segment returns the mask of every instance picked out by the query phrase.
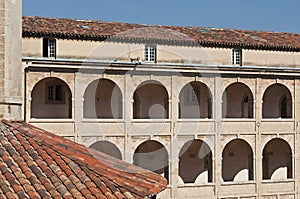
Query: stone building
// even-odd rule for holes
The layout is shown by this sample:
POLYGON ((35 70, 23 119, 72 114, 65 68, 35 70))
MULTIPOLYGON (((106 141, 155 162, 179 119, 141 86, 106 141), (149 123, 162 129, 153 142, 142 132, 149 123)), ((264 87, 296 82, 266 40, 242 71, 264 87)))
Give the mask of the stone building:
MULTIPOLYGON (((167 185, 167 180, 158 174, 149 171, 117 159, 95 150, 35 127, 22 121, 26 106, 24 106, 24 92, 26 77, 26 72, 22 66, 22 16, 21 12, 22 4, 22 0, 0 0, 0 94, 0 165, 0 198, 141 198, 155 198, 157 193, 163 190, 167 185), (14 123, 3 119, 3 117, 14 121, 14 123)), ((60 92, 57 89, 54 95, 60 92)), ((55 100, 59 97, 57 94, 55 100)), ((65 94, 61 97, 65 98, 65 94)))
POLYGON ((23 17, 23 28, 21 28, 21 1, 1 1, 1 35, 0 90, 1 94, 0 101, 1 117, 12 119, 20 119, 85 145, 105 152, 118 158, 156 172, 167 178, 169 184, 167 189, 158 195, 158 198, 273 198, 299 198, 300 177, 298 168, 300 164, 299 131, 300 111, 300 83, 299 79, 300 63, 300 34, 192 27, 157 26, 68 19, 56 19, 37 17, 23 17))
POLYGON ((126 161, 156 172, 168 179, 168 189, 158 195, 158 198, 269 198, 299 198, 298 190, 300 185, 299 167, 300 163, 299 132, 300 110, 300 34, 192 27, 157 26, 82 20, 33 17, 23 17, 22 62, 24 82, 24 120, 30 123, 58 134, 126 161))

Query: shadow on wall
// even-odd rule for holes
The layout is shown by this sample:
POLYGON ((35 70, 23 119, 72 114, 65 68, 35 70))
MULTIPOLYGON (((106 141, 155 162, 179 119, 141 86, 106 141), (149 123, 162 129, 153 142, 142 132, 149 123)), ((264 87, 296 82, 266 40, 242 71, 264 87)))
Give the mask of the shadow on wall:
POLYGON ((249 144, 245 141, 241 139, 236 139, 231 141, 227 144, 223 150, 222 157, 222 177, 225 182, 231 181, 238 182, 245 182, 251 180, 253 180, 253 153, 251 148, 249 144))
POLYGON ((179 155, 179 175, 184 183, 205 183, 212 182, 212 153, 210 148, 204 141, 196 139, 197 140, 191 140, 184 144, 184 145, 181 149, 179 155))
POLYGON ((106 79, 98 79, 89 84, 84 94, 84 103, 83 107, 84 111, 84 118, 103 119, 122 119, 122 94, 120 89, 113 81, 106 79))
POLYGON ((292 118, 292 99, 291 94, 288 88, 285 86, 281 84, 276 83, 268 87, 265 92, 263 96, 263 118, 292 118))
POLYGON ((52 78, 46 78, 38 82, 34 87, 31 94, 31 118, 51 119, 52 118, 72 118, 72 95, 69 87, 63 80, 56 78, 50 77, 52 78))
POLYGON ((275 180, 283 180, 292 178, 292 151, 289 145, 285 140, 277 138, 273 139, 267 143, 263 150, 263 179, 268 180, 268 179, 275 180))
POLYGON ((166 178, 168 181, 169 177, 169 156, 167 151, 163 145, 156 141, 150 140, 144 142, 138 146, 134 153, 133 162, 133 164, 141 167, 159 174, 166 178))
POLYGON ((136 119, 165 119, 169 118, 169 100, 168 93, 166 89, 163 85, 156 81, 147 81, 138 86, 138 87, 134 93, 133 97, 134 101, 133 106, 133 118, 136 119))

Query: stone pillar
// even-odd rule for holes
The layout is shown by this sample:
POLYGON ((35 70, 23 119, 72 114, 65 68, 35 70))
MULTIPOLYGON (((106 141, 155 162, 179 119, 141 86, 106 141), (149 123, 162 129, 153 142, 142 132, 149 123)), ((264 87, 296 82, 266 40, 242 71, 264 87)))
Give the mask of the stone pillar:
POLYGON ((254 162, 254 179, 256 182, 256 192, 259 196, 261 194, 261 190, 260 189, 262 182, 263 173, 262 172, 262 157, 263 159, 262 152, 261 135, 260 126, 261 128, 262 116, 263 102, 262 97, 263 99, 263 94, 262 90, 264 87, 264 83, 262 79, 260 78, 256 78, 256 82, 254 98, 254 116, 256 124, 256 129, 255 133, 256 133, 255 153, 254 162))
POLYGON ((213 158, 214 162, 213 173, 215 185, 215 197, 219 198, 219 194, 218 190, 222 183, 223 183, 222 178, 222 153, 220 144, 221 142, 222 120, 222 90, 223 92, 222 78, 220 77, 215 77, 214 84, 214 115, 213 117, 215 121, 215 135, 214 148, 215 154, 213 158))
POLYGON ((1 11, 0 18, 0 73, 0 118, 10 119, 15 120, 21 120, 22 116, 22 105, 23 101, 22 96, 23 75, 22 66, 22 0, 0 0, 0 7, 1 11))
POLYGON ((214 92, 213 107, 213 117, 215 121, 215 124, 214 131, 218 133, 222 130, 222 123, 221 125, 222 117, 222 93, 224 89, 223 90, 222 79, 221 77, 215 77, 214 84, 214 89, 213 94, 214 92))
POLYGON ((171 187, 170 199, 171 198, 177 198, 177 193, 179 170, 179 165, 177 140, 177 132, 176 125, 178 121, 179 106, 178 105, 179 101, 179 96, 177 96, 177 92, 175 92, 175 90, 177 91, 178 89, 176 83, 176 78, 173 74, 171 77, 171 85, 170 90, 171 88, 171 94, 169 102, 170 102, 169 106, 171 123, 170 134, 171 138, 170 143, 170 158, 169 171, 170 175, 169 179, 171 187))
POLYGON ((74 125, 74 140, 77 142, 82 143, 82 139, 80 129, 81 131, 82 127, 80 127, 81 121, 83 117, 84 113, 83 107, 84 101, 84 96, 81 94, 83 93, 81 89, 83 89, 85 86, 85 82, 81 80, 85 77, 80 73, 76 72, 74 75, 74 92, 72 98, 74 99, 72 102, 72 112, 75 124, 74 125))
MULTIPOLYGON (((298 92, 300 89, 300 80, 296 79, 298 80, 294 80, 294 92, 295 96, 294 101, 294 108, 295 126, 295 143, 299 143, 299 138, 300 120, 300 97, 300 92, 298 92)), ((296 198, 300 198, 300 194, 299 190, 300 186, 300 174, 299 170, 300 160, 299 152, 300 147, 299 144, 295 144, 294 158, 294 169, 293 167, 295 182, 296 194, 296 198)))
POLYGON ((132 160, 133 154, 134 152, 132 146, 131 137, 132 131, 131 133, 132 128, 133 108, 133 100, 131 96, 131 87, 134 86, 130 83, 132 83, 132 77, 130 74, 126 73, 124 76, 124 92, 123 100, 124 98, 123 108, 124 112, 123 116, 125 123, 124 134, 125 138, 124 149, 124 159, 126 162, 133 163, 133 158, 132 160))

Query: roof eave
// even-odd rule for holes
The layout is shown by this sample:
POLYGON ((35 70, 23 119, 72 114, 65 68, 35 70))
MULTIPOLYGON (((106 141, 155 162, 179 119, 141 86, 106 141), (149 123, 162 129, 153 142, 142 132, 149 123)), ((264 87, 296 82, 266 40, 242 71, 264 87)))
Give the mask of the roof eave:
POLYGON ((39 32, 29 31, 23 30, 22 36, 25 38, 35 38, 52 37, 60 39, 73 40, 103 41, 117 42, 132 43, 145 43, 165 45, 180 46, 197 46, 217 48, 238 48, 254 50, 266 50, 275 51, 296 52, 300 52, 300 47, 285 46, 279 45, 273 45, 251 44, 240 43, 222 42, 203 41, 189 40, 180 40, 162 39, 150 38, 128 37, 124 37, 112 35, 91 35, 85 34, 67 33, 45 32, 39 32))

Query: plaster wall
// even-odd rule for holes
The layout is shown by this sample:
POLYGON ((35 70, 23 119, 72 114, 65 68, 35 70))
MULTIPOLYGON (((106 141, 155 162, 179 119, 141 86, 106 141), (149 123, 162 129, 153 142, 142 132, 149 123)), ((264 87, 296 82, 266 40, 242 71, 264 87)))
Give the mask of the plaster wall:
MULTIPOLYGON (((109 41, 110 40, 101 42, 75 40, 77 41, 57 39, 57 58, 72 59, 95 60, 106 60, 111 62, 120 61, 125 61, 129 62, 133 59, 139 58, 144 62, 144 50, 145 44, 121 43, 109 41)), ((177 46, 157 45, 157 63, 181 63, 186 64, 191 63, 215 65, 231 65, 232 54, 232 49, 220 48, 214 48, 198 46, 191 47, 181 46, 177 46)), ((299 67, 300 61, 300 53, 296 52, 282 52, 274 51, 252 50, 248 50, 244 49, 242 52, 242 65, 251 66, 290 67, 294 68, 299 67)), ((23 38, 22 43, 23 44, 22 53, 22 57, 42 57, 42 38, 23 38)))

